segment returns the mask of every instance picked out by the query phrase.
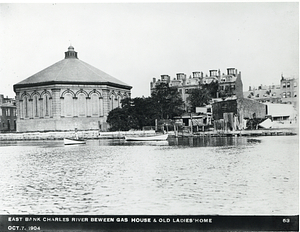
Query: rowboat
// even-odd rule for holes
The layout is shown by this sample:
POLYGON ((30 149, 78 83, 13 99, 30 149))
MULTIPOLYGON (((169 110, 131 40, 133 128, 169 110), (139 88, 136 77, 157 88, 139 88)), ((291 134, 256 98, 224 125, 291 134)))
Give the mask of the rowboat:
POLYGON ((162 141, 167 140, 168 136, 168 134, 162 134, 162 135, 146 136, 131 137, 125 136, 125 140, 128 141, 162 141))
POLYGON ((81 144, 85 144, 86 142, 86 141, 82 139, 64 138, 64 144, 67 145, 81 144))

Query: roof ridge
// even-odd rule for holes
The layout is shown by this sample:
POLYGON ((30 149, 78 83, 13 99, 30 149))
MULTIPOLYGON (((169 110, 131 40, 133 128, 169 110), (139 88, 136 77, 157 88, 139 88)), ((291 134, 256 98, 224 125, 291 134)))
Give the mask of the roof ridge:
MULTIPOLYGON (((66 65, 66 62, 64 62, 63 66, 60 70, 55 77, 55 82, 57 79, 57 78, 62 71, 66 65)), ((62 59, 64 60, 60 60, 63 61, 67 59, 62 59)))

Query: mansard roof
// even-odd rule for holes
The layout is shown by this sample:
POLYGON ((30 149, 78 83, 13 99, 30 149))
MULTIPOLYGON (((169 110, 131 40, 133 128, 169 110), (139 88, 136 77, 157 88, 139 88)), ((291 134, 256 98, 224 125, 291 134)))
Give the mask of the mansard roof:
POLYGON ((88 85, 95 84, 106 85, 128 89, 131 89, 132 87, 123 82, 100 70, 82 61, 77 58, 77 53, 71 45, 65 53, 65 59, 62 60, 48 67, 37 73, 14 85, 14 88, 37 86, 47 85, 54 84, 81 84, 88 85))

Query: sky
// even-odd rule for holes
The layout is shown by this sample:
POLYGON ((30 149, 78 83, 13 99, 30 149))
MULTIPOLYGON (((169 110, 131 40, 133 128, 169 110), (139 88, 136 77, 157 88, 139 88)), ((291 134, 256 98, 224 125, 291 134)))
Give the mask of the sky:
POLYGON ((13 85, 63 59, 65 52, 71 44, 78 53, 78 58, 122 81, 133 87, 131 91, 132 97, 150 96, 150 83, 153 78, 159 79, 162 74, 170 75, 172 79, 176 77, 176 73, 185 73, 188 77, 195 71, 201 71, 207 75, 211 69, 220 69, 221 73, 226 73, 227 68, 235 68, 241 72, 244 90, 248 90, 249 86, 280 84, 281 76, 299 78, 299 2, 192 2, 188 3, 178 2, 168 3, 141 2, 133 3, 119 2, 121 3, 52 3, 0 3, 0 94, 14 98, 13 85))

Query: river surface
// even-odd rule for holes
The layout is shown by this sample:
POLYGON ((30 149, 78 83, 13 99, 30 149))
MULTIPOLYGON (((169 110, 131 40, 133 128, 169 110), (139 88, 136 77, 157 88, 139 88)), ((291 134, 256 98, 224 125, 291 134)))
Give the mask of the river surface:
POLYGON ((222 215, 299 215, 299 177, 298 173, 299 167, 298 136, 270 136, 268 137, 197 138, 174 139, 161 142, 127 142, 123 140, 88 140, 86 145, 78 145, 64 146, 62 140, 50 141, 0 141, 0 214, 74 214, 107 215, 222 215))

